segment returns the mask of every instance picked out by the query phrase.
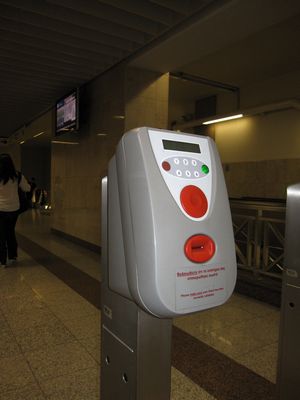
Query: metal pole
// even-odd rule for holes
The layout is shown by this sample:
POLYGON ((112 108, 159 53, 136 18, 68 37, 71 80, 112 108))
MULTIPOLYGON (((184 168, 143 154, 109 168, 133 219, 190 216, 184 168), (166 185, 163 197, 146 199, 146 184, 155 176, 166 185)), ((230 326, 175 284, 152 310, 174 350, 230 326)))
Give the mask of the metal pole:
POLYGON ((285 269, 283 275, 281 315, 278 366, 278 375, 277 380, 280 400, 298 400, 300 397, 300 369, 299 367, 300 353, 299 339, 300 335, 300 236, 300 184, 288 186, 287 197, 286 223, 285 242, 285 269))
POLYGON ((102 184, 102 216, 103 278, 101 288, 102 303, 101 328, 101 400, 169 400, 171 383, 171 349, 172 319, 159 319, 145 312, 132 301, 110 290, 109 285, 109 262, 107 255, 108 238, 107 199, 107 179, 103 179, 102 184))

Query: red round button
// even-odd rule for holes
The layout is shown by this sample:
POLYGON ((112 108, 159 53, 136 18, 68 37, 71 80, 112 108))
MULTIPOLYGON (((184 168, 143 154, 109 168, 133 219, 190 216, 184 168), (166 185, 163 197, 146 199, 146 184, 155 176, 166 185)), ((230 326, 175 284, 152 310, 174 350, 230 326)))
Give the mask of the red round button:
POLYGON ((169 162, 165 161, 163 161, 162 164, 162 168, 167 171, 169 171, 171 168, 171 166, 169 162))
POLYGON ((184 247, 185 254, 187 258, 191 261, 195 263, 203 263, 208 261, 214 256, 216 247, 214 242, 209 236, 205 235, 194 235, 187 240, 184 247))
POLYGON ((203 216, 207 212, 208 206, 207 198, 201 189, 194 185, 190 185, 183 188, 180 194, 180 198, 181 204, 186 213, 191 216, 195 218, 199 218, 203 216))

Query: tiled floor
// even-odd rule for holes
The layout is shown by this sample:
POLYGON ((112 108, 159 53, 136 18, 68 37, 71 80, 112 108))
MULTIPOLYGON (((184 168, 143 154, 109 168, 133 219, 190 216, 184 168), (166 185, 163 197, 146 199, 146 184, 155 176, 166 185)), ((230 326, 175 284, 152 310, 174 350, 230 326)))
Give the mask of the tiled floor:
MULTIPOLYGON (((33 255, 20 250, 18 263, 13 267, 0 270, 0 400, 7 400, 99 400, 100 350, 100 310, 92 304, 44 267, 43 260, 36 262, 33 255)), ((195 344, 208 345, 215 355, 226 356, 227 363, 232 361, 236 372, 240 368, 272 386, 276 379, 276 365, 278 336, 279 310, 268 305, 235 294, 226 305, 216 309, 174 320, 178 341, 185 333, 188 340, 193 338, 195 344)), ((99 283, 100 277, 100 256, 49 233, 49 217, 30 212, 18 221, 18 232, 49 251, 87 274, 99 283)), ((172 367, 172 400, 197 400, 232 399, 245 400, 234 394, 214 397, 219 390, 211 390, 211 386, 200 385, 194 374, 187 372, 183 373, 179 363, 174 362, 178 369, 172 367)), ((252 397, 258 400, 263 399, 260 388, 251 387, 252 397)), ((181 357, 180 352, 173 357, 181 357)))
POLYGON ((99 311, 44 268, 33 261, 27 254, 20 252, 18 266, 0 271, 0 395, 0 399, 67 399, 78 398, 95 399, 99 398, 99 340, 100 320, 99 311), (76 396, 70 395, 74 392, 76 396))
POLYGON ((279 310, 273 307, 239 295, 234 294, 229 302, 221 307, 216 309, 206 311, 195 315, 179 318, 174 321, 174 325, 189 333, 193 336, 243 365, 247 367, 274 383, 276 380, 276 371, 279 323, 279 310))

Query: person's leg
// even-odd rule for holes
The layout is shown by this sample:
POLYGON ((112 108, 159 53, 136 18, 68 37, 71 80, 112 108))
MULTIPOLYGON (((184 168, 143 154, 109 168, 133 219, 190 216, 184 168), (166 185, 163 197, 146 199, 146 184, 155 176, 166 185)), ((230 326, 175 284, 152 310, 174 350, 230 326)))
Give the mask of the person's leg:
POLYGON ((6 213, 4 212, 0 212, 0 264, 4 266, 7 262, 7 255, 6 236, 6 213))
POLYGON ((9 260, 13 260, 17 258, 17 248, 18 246, 15 233, 15 228, 18 216, 18 212, 10 212, 7 219, 6 234, 7 246, 8 258, 9 260))

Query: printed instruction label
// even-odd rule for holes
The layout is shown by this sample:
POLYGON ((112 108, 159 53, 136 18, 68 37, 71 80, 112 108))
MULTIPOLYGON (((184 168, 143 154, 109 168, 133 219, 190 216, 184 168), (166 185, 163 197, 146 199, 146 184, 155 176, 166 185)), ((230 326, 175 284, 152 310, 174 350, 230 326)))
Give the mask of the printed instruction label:
MULTIPOLYGON (((198 307, 209 303, 214 304, 220 303, 226 298, 226 274, 224 266, 216 266, 212 267, 208 266, 201 266, 201 270, 193 267, 181 269, 176 271, 176 310, 188 309, 198 307)), ((205 309, 204 305, 203 309, 205 309)))

